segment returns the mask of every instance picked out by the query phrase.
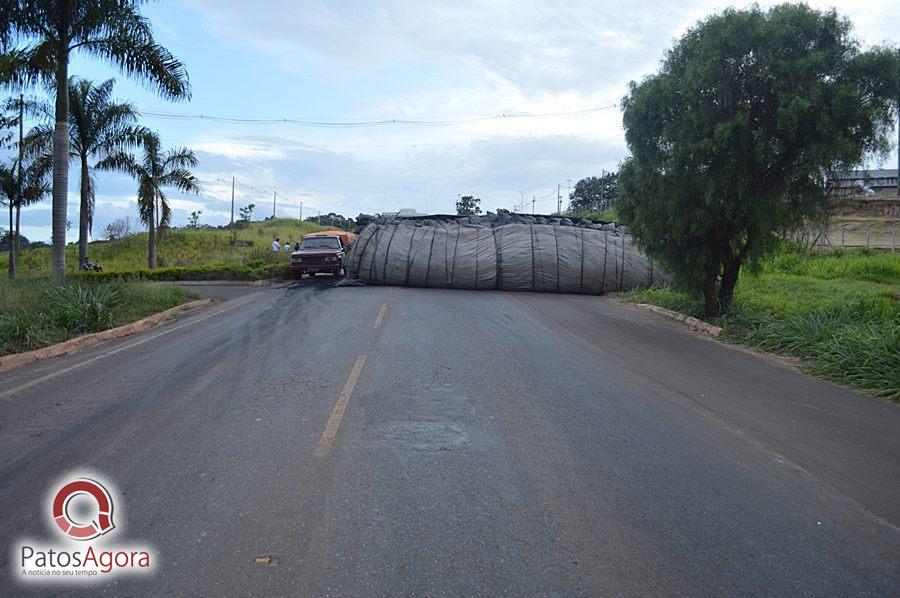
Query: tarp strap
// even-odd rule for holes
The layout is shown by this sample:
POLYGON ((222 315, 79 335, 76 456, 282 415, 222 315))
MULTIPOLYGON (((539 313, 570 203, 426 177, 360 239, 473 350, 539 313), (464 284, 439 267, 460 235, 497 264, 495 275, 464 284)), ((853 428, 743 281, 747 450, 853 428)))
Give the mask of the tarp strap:
POLYGON ((373 283, 377 284, 377 270, 375 265, 375 261, 377 254, 381 233, 383 229, 382 227, 378 226, 375 231, 375 245, 372 251, 372 257, 370 263, 369 273, 373 278, 373 283))
POLYGON ((582 293, 584 292, 584 252, 584 229, 581 229, 581 252, 580 269, 580 273, 579 292, 582 293))
POLYGON ((419 250, 419 246, 417 244, 415 252, 414 254, 413 249, 416 233, 422 228, 417 227, 410 236, 410 243, 409 248, 407 252, 407 262, 405 280, 405 285, 409 287, 409 278, 411 267, 412 262, 419 250))
POLYGON ((399 225, 393 225, 391 228, 391 233, 386 250, 384 267, 383 268, 382 281, 387 283, 386 274, 386 270, 387 266, 390 261, 389 257, 390 255, 390 250, 393 238, 399 225))
POLYGON ((481 227, 476 228, 475 253, 475 281, 474 286, 477 290, 478 286, 478 276, 479 254, 479 249, 480 233, 481 227))
POLYGON ((601 285, 601 289, 600 294, 605 294, 605 282, 607 266, 607 259, 609 239, 609 233, 607 232, 604 236, 605 242, 604 251, 604 255, 602 272, 601 285))
POLYGON ((429 278, 430 274, 430 268, 432 260, 433 253, 433 249, 435 237, 436 229, 431 229, 432 237, 429 250, 428 257, 428 263, 426 269, 425 280, 425 284, 428 285, 429 278))
POLYGON ((620 291, 624 289, 624 282, 625 260, 625 236, 623 233, 622 238, 622 259, 620 275, 619 288, 620 291))
POLYGON ((455 272, 455 268, 456 256, 458 251, 459 241, 460 233, 461 235, 462 226, 457 226, 457 236, 455 242, 453 255, 452 264, 450 272, 450 277, 448 287, 452 288, 453 284, 453 280, 455 272))
POLYGON ((556 250, 556 292, 559 293, 559 254, 558 237, 557 233, 559 228, 555 226, 553 227, 554 233, 554 238, 556 250))
POLYGON ((492 237, 494 238, 495 254, 496 263, 495 274, 495 283, 494 288, 500 289, 501 269, 502 262, 501 255, 500 240, 497 238, 500 233, 500 229, 498 228, 492 230, 492 237))
MULTIPOLYGON (((445 259, 444 282, 445 286, 450 287, 450 281, 448 277, 448 273, 451 266, 449 262, 449 233, 445 237, 445 249, 444 253, 445 259)), ((444 230, 448 230, 447 229, 446 225, 443 226, 444 230)))
MULTIPOLYGON (((365 244, 360 248, 359 253, 359 260, 350 260, 357 263, 356 264, 357 271, 355 273, 358 278, 359 274, 359 269, 361 268, 362 262, 364 256, 365 250, 371 242, 372 238, 377 230, 377 226, 372 232, 366 239, 365 244)), ((353 251, 355 252, 356 248, 354 247, 353 251)), ((368 225, 371 226, 376 226, 374 225, 368 225)))
POLYGON ((531 251, 532 265, 531 269, 532 287, 531 291, 535 291, 535 261, 534 238, 534 225, 529 225, 530 234, 531 240, 531 251))

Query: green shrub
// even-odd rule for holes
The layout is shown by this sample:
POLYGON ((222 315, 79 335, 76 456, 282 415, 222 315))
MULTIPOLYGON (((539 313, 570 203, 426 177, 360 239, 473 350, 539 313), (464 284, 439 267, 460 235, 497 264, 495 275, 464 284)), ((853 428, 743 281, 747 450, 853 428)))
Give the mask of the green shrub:
POLYGON ((72 279, 60 284, 48 279, 0 282, 0 355, 40 348, 84 333, 101 331, 180 304, 191 294, 178 286, 152 282, 117 280, 97 280, 86 278, 72 279))
POLYGON ((112 327, 115 322, 111 308, 117 295, 116 289, 109 285, 64 284, 47 291, 48 299, 48 310, 52 317, 54 325, 58 328, 74 332, 95 332, 112 327))
MULTIPOLYGON (((857 387, 874 395, 896 400, 900 397, 900 255, 870 250, 836 250, 821 254, 808 255, 787 245, 755 272, 743 273, 737 288, 732 312, 713 321, 724 327, 724 339, 745 344, 763 350, 801 358, 810 374, 857 387)), ((655 304, 696 317, 703 317, 702 301, 698 298, 666 287, 655 286, 620 295, 627 301, 655 304)))

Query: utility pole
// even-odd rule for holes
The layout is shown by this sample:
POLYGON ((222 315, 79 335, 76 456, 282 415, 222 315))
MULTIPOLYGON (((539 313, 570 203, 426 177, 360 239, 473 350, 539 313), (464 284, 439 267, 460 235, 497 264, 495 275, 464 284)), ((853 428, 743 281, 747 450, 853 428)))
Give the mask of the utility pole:
POLYGON ((300 204, 300 219, 302 222, 303 218, 303 202, 301 199, 300 204))
POLYGON ((567 198, 568 206, 567 211, 571 211, 571 196, 570 198, 571 192, 570 193, 571 183, 571 179, 567 179, 567 198))
POLYGON ((272 216, 274 220, 276 213, 276 202, 277 190, 273 190, 273 212, 272 216))
POLYGON ((231 203, 231 224, 232 228, 234 225, 234 208, 235 186, 235 179, 233 176, 232 180, 231 203))
POLYGON ((535 213, 535 207, 536 199, 534 195, 533 194, 532 205, 532 215, 536 214, 535 213))
POLYGON ((561 184, 558 184, 557 203, 557 214, 560 215, 561 213, 561 184))

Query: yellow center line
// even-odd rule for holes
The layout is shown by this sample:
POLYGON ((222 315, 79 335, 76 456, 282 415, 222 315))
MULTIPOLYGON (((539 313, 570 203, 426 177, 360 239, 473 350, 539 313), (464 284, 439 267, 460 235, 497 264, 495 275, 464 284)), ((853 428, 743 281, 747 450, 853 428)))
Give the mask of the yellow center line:
POLYGON ((255 293, 245 299, 221 309, 172 327, 166 328, 161 332, 145 337, 107 352, 48 374, 0 393, 0 399, 4 398, 74 370, 84 367, 102 359, 145 343, 170 333, 195 324, 216 316, 255 300, 262 293, 255 293))
POLYGON ((386 301, 382 306, 375 320, 374 325, 375 329, 379 328, 385 315, 388 308, 389 308, 389 305, 386 301))
POLYGON ((315 455, 320 458, 324 458, 328 455, 340 424, 361 371, 366 359, 365 354, 358 357, 353 367, 332 411, 322 435, 315 448, 315 455))

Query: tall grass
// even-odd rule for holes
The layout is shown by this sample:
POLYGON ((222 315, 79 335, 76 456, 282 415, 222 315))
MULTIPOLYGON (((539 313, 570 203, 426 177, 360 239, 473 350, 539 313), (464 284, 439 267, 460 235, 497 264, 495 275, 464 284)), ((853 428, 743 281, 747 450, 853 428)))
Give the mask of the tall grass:
MULTIPOLYGON (((233 235, 230 230, 208 229, 170 229, 161 235, 158 244, 158 266, 163 267, 176 267, 221 264, 240 264, 242 249, 229 245, 233 235)), ((254 242, 254 248, 245 248, 243 252, 244 261, 258 259, 288 262, 289 258, 283 252, 276 256, 272 254, 270 247, 274 239, 297 241, 305 234, 324 229, 318 225, 293 219, 275 219, 262 222, 253 222, 237 231, 237 238, 254 242)), ((99 263, 106 270, 131 270, 147 266, 147 233, 139 233, 118 240, 106 242, 100 241, 89 244, 88 254, 92 262, 99 263)), ((28 277, 50 276, 50 248, 23 249, 18 263, 21 276, 28 277)), ((67 248, 67 270, 74 273, 78 270, 77 244, 69 244, 67 248)), ((0 253, 0 273, 8 267, 8 252, 0 253)))
MULTIPOLYGON (((810 256, 788 249, 774 257, 755 273, 743 273, 736 290, 733 312, 713 322, 724 327, 725 339, 746 344, 759 349, 801 358, 807 371, 816 376, 853 386, 876 396, 900 401, 900 255, 862 250, 836 251, 810 256)), ((703 302, 697 297, 665 287, 653 287, 621 295, 627 300, 655 304, 696 317, 703 317, 703 302)))
POLYGON ((0 283, 0 355, 36 349, 82 334, 104 330, 180 304, 188 297, 193 295, 174 285, 135 281, 85 282, 69 282, 58 284, 48 280, 21 280, 0 283))

